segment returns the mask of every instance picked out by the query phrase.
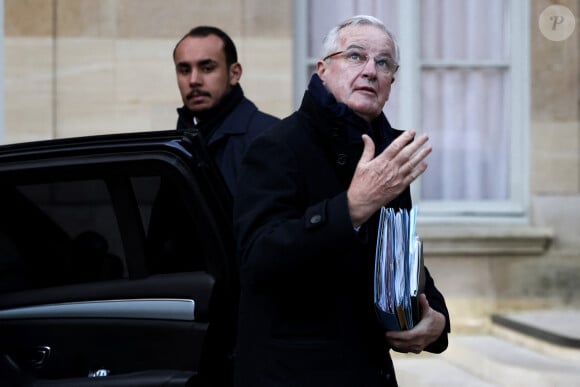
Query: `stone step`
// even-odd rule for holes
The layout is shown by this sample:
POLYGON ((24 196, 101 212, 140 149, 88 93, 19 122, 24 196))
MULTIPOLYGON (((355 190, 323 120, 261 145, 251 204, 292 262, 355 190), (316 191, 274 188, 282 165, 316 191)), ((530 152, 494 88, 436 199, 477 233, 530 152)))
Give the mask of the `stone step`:
POLYGON ((493 335, 547 355, 569 360, 580 362, 580 310, 541 310, 523 312, 509 313, 492 316, 491 332, 493 335))
POLYGON ((481 379, 496 386, 580 386, 580 362, 568 360, 547 355, 499 338, 487 335, 474 335, 470 336, 450 335, 450 346, 441 356, 452 364, 481 379))
POLYGON ((501 314, 492 317, 491 335, 464 335, 450 334, 448 350, 441 355, 434 355, 426 353, 419 355, 393 353, 393 359, 400 386, 448 386, 452 387, 467 386, 580 386, 580 310, 544 310, 501 314))

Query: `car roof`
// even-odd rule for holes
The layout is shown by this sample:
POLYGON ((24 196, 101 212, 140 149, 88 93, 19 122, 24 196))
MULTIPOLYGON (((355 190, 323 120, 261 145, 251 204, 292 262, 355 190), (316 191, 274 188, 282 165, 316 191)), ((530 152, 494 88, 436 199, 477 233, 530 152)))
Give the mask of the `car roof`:
POLYGON ((0 162, 5 158, 11 158, 15 156, 21 156, 32 155, 39 156, 41 153, 68 152, 76 150, 89 148, 96 149, 100 148, 105 149, 115 146, 136 146, 146 144, 169 144, 171 141, 180 140, 185 136, 183 131, 170 130, 160 131, 108 134, 83 136, 43 140, 10 144, 0 145, 0 162))

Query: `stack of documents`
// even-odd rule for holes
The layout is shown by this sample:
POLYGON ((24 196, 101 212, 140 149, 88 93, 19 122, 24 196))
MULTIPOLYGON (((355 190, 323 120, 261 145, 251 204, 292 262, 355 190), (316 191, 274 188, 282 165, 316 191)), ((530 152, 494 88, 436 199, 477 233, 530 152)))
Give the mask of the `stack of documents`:
POLYGON ((417 210, 415 206, 409 211, 404 209, 398 210, 383 207, 380 211, 380 216, 375 259, 375 267, 374 302, 379 318, 387 330, 405 330, 412 329, 420 319, 420 309, 418 303, 418 297, 424 287, 424 271, 422 251, 422 243, 416 232, 416 222, 417 210))

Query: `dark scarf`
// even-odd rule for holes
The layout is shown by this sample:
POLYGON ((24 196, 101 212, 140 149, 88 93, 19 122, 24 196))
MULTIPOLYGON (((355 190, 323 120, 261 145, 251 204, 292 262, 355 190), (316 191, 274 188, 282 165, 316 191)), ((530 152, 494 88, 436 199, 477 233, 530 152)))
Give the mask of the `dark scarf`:
POLYGON ((334 119, 345 123, 348 129, 347 133, 349 143, 353 143, 360 142, 360 136, 364 133, 368 134, 374 141, 376 148, 376 154, 380 153, 393 140, 392 128, 383 112, 369 124, 366 120, 359 116, 350 108, 345 104, 337 101, 335 97, 328 91, 317 74, 313 74, 308 87, 308 92, 326 115, 334 119))
POLYGON ((209 140, 214 133, 220 126, 226 118, 242 100, 244 96, 243 90, 239 84, 235 84, 229 93, 224 96, 215 106, 207 110, 201 112, 195 113, 184 106, 178 110, 180 117, 180 123, 187 123, 186 128, 194 127, 193 122, 194 117, 198 121, 194 128, 199 129, 205 139, 209 140))

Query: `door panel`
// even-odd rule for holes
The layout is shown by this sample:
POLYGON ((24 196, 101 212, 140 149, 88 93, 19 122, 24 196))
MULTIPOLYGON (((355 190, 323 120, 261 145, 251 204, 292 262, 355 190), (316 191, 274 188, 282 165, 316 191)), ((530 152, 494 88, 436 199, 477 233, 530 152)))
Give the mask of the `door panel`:
POLYGON ((194 348, 201 348, 208 323, 164 320, 90 319, 39 319, 37 320, 13 320, 2 324, 5 351, 26 373, 42 379, 56 379, 76 377, 87 377, 90 373, 104 368, 114 375, 147 370, 159 370, 168 369, 188 371, 197 370, 200 354, 194 348), (39 352, 40 348, 46 348, 51 352, 42 359, 39 352), (11 338, 17 338, 16 342, 11 338))
POLYGON ((158 299, 123 299, 101 300, 82 302, 73 302, 15 308, 0 311, 0 320, 50 319, 54 318, 83 319, 99 318, 118 319, 155 319, 177 321, 194 321, 195 301, 184 299, 158 299))
MULTIPOLYGON (((161 370, 166 370, 168 378, 178 372, 179 380, 186 374, 191 375, 198 369, 204 340, 208 326, 208 308, 214 284, 213 278, 205 272, 195 272, 152 276, 141 280, 121 280, 94 284, 78 285, 46 289, 41 292, 33 290, 0 295, 0 340, 2 352, 10 357, 25 375, 40 379, 86 378, 90 373, 99 370, 108 370, 109 377, 100 379, 102 383, 116 383, 114 376, 150 370, 157 370, 150 377, 158 378, 161 370)), ((148 373, 141 373, 139 377, 146 380, 148 373)))
POLYGON ((219 362, 228 362, 224 354, 229 351, 233 326, 229 305, 224 302, 228 286, 223 273, 229 269, 224 252, 231 242, 228 237, 222 238, 216 227, 224 220, 214 218, 198 182, 183 160, 166 160, 169 155, 151 161, 139 152, 140 162, 120 154, 118 163, 108 155, 102 165, 97 157, 82 156, 82 164, 68 163, 62 158, 54 168, 47 162, 39 162, 39 172, 30 167, 24 172, 0 173, 0 385, 63 386, 183 386, 205 366, 215 373, 223 373, 219 362))

